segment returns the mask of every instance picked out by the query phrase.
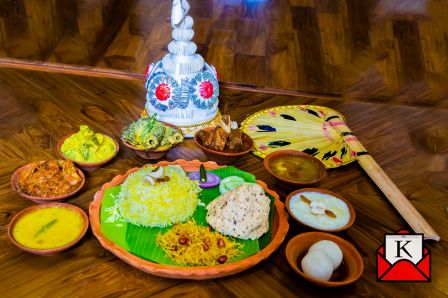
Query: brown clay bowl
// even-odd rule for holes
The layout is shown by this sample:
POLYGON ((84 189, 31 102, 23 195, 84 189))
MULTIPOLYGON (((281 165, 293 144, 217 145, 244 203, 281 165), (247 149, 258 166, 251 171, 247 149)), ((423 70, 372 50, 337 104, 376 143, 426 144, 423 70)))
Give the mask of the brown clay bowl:
MULTIPOLYGON (((268 188, 264 182, 257 180, 257 183, 263 187, 263 189, 275 198, 274 207, 274 217, 271 242, 259 252, 253 255, 238 261, 232 263, 212 266, 195 266, 191 267, 187 266, 165 265, 156 263, 142 259, 119 246, 110 240, 102 233, 101 226, 100 215, 101 205, 104 194, 107 189, 121 184, 130 174, 139 170, 139 168, 134 168, 129 170, 126 174, 117 176, 107 183, 95 194, 94 199, 90 204, 89 213, 92 231, 103 247, 108 250, 128 264, 138 269, 156 276, 180 279, 187 279, 200 280, 218 278, 238 273, 248 269, 268 258, 282 243, 285 238, 289 228, 288 219, 288 214, 285 209, 284 205, 280 200, 278 194, 268 188)), ((177 160, 173 162, 161 161, 153 165, 155 166, 180 165, 185 171, 190 172, 198 171, 202 164, 207 169, 217 169, 222 167, 213 162, 201 162, 197 160, 189 161, 181 160, 177 160)))
POLYGON ((347 229, 353 225, 355 218, 355 212, 354 208, 350 202, 340 195, 331 191, 325 189, 315 188, 306 188, 297 190, 290 193, 287 197, 285 203, 287 209, 291 216, 298 222, 303 225, 316 230, 328 232, 338 232, 347 229), (349 210, 349 214, 350 218, 348 223, 344 226, 340 228, 336 229, 325 230, 314 227, 304 223, 291 211, 290 206, 290 202, 292 197, 299 194, 305 192, 315 192, 330 195, 335 197, 341 200, 347 204, 349 210))
POLYGON ((85 181, 85 177, 82 171, 77 168, 77 173, 82 179, 81 183, 77 189, 70 193, 65 194, 60 196, 52 197, 44 198, 46 197, 38 197, 29 195, 22 191, 19 185, 19 179, 21 171, 28 170, 32 165, 32 163, 21 167, 16 170, 11 177, 11 185, 12 189, 18 193, 19 195, 36 203, 41 204, 55 202, 62 201, 72 196, 81 190, 84 185, 85 181))
MULTIPOLYGON (((122 143, 127 147, 131 149, 139 156, 145 159, 152 160, 160 159, 166 155, 168 151, 177 146, 179 144, 169 147, 165 147, 161 149, 143 149, 133 146, 122 139, 121 138, 122 143)), ((170 126, 176 129, 182 133, 180 129, 173 125, 169 123, 164 123, 165 125, 170 126)))
POLYGON ((349 242, 335 235, 322 232, 308 232, 296 236, 289 241, 286 247, 286 257, 289 264, 298 275, 308 281, 318 286, 327 288, 343 286, 353 283, 360 278, 364 270, 364 263, 362 257, 356 248, 349 242), (321 240, 329 240, 334 242, 341 248, 343 255, 343 263, 339 266, 344 266, 344 275, 341 280, 335 281, 331 280, 327 281, 315 278, 303 272, 300 265, 302 259, 312 245, 321 240))
POLYGON ((89 225, 89 221, 87 215, 83 210, 76 206, 70 204, 62 203, 47 203, 49 204, 35 205, 27 208, 16 214, 12 219, 9 224, 8 229, 8 236, 11 241, 19 248, 25 251, 35 254, 42 255, 46 255, 55 254, 61 252, 70 248, 80 241, 85 234, 87 230, 89 225), (63 246, 50 249, 35 249, 27 247, 19 243, 14 239, 13 234, 13 229, 16 223, 25 215, 35 211, 39 209, 46 208, 50 207, 67 208, 76 212, 82 217, 84 224, 83 228, 81 232, 77 238, 71 242, 63 246))
POLYGON ((263 162, 264 166, 268 172, 281 182, 292 185, 297 186, 308 186, 312 185, 317 184, 323 180, 326 176, 326 168, 324 164, 318 159, 308 154, 295 150, 281 150, 272 152, 266 156, 263 162), (297 181, 288 179, 277 174, 273 171, 271 165, 272 161, 278 158, 286 157, 290 157, 293 156, 298 156, 303 158, 312 163, 318 169, 319 175, 314 179, 308 182, 297 181))
POLYGON ((106 137, 108 137, 114 141, 115 145, 115 152, 108 158, 100 161, 94 162, 88 162, 76 161, 70 158, 64 154, 61 150, 62 145, 66 139, 74 134, 74 133, 67 135, 60 139, 57 144, 57 150, 59 155, 63 158, 67 160, 70 160, 76 164, 82 169, 88 172, 91 172, 96 170, 113 159, 117 154, 119 150, 119 145, 117 141, 113 138, 104 134, 102 134, 106 137))
POLYGON ((250 136, 243 132, 243 146, 242 151, 238 152, 229 152, 221 151, 210 149, 204 146, 199 136, 200 131, 209 131, 215 128, 209 127, 200 130, 194 134, 194 141, 197 146, 205 153, 209 160, 215 161, 221 164, 226 164, 230 163, 240 157, 247 154, 252 151, 253 145, 253 140, 250 136))

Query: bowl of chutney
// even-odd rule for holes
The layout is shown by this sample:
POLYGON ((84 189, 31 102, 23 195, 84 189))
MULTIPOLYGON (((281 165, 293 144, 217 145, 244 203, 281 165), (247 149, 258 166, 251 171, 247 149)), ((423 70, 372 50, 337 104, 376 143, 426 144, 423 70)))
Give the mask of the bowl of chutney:
POLYGON ((264 160, 264 166, 268 172, 280 181, 295 186, 306 186, 316 184, 322 181, 326 176, 326 167, 320 160, 308 154, 294 150, 280 150, 271 153, 266 156, 264 160))
POLYGON ((89 225, 89 221, 85 212, 80 208, 70 204, 62 203, 50 203, 33 206, 25 209, 15 215, 10 222, 8 229, 8 237, 17 247, 23 250, 34 254, 43 255, 54 254, 68 249, 80 241, 85 234, 89 225))

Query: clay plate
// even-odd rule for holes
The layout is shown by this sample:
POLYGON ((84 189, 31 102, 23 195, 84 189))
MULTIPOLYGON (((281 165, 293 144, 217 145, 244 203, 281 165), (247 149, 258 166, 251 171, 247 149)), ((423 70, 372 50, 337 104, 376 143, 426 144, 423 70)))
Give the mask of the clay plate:
MULTIPOLYGON (((81 190, 84 185, 85 181, 85 177, 82 171, 77 168, 77 173, 82 179, 81 183, 77 189, 70 193, 63 195, 55 197, 50 197, 48 198, 32 196, 25 193, 21 190, 19 186, 19 182, 20 172, 27 170, 31 167, 32 163, 21 167, 16 170, 11 177, 11 188, 15 191, 21 196, 34 202, 40 204, 62 201, 72 196, 81 190)), ((39 161, 42 163, 43 161, 39 161)))
POLYGON ((35 205, 27 208, 16 214, 12 219, 8 227, 8 236, 11 241, 19 248, 23 250, 34 254, 43 255, 55 254, 61 252, 70 248, 80 241, 85 234, 88 228, 89 224, 89 220, 86 213, 78 207, 70 204, 62 203, 49 203, 47 204, 35 205), (15 241, 12 231, 17 221, 25 215, 35 211, 36 210, 50 207, 54 207, 67 208, 76 212, 83 218, 84 225, 83 229, 78 237, 73 241, 63 246, 55 248, 49 249, 35 249, 24 246, 15 241))
MULTIPOLYGON (((90 204, 89 213, 92 230, 94 234, 98 239, 102 246, 130 265, 145 272, 158 276, 179 279, 193 279, 198 280, 218 278, 238 273, 251 267, 268 258, 282 243, 287 233, 289 227, 288 220, 288 215, 283 204, 279 199, 278 194, 267 188, 266 184, 258 180, 257 181, 264 189, 267 192, 275 198, 275 209, 272 236, 272 240, 266 247, 256 254, 249 257, 233 263, 213 266, 198 266, 192 267, 163 265, 144 260, 128 252, 111 241, 101 233, 100 212, 101 203, 105 190, 111 187, 121 184, 126 178, 130 174, 140 169, 138 168, 133 168, 123 175, 116 176, 111 182, 107 183, 95 194, 93 202, 90 204)), ((181 166, 186 172, 198 171, 201 164, 207 169, 217 169, 222 167, 213 162, 207 162, 178 160, 173 162, 161 161, 154 165, 161 166, 177 164, 181 166)))
POLYGON ((344 286, 352 283, 360 278, 364 270, 364 263, 362 257, 356 248, 349 242, 335 235, 322 232, 310 232, 306 233, 300 234, 290 240, 287 245, 285 253, 289 264, 297 274, 306 280, 318 286, 326 288, 344 286), (304 257, 309 248, 315 243, 322 240, 329 240, 335 242, 341 249, 343 253, 343 261, 348 270, 346 278, 340 281, 328 281, 317 279, 304 273, 298 266, 298 262, 300 263, 299 257, 304 257))
POLYGON ((353 225, 355 218, 355 212, 353 207, 350 202, 340 195, 331 191, 325 189, 315 188, 304 188, 290 193, 287 197, 285 203, 288 211, 291 216, 298 222, 303 225, 316 230, 328 232, 338 232, 347 229, 353 225), (343 201, 347 204, 349 210, 349 214, 350 218, 348 223, 344 226, 338 229, 327 230, 319 229, 304 223, 298 218, 294 214, 290 209, 290 201, 292 197, 297 194, 303 193, 304 192, 316 192, 333 196, 343 201))
POLYGON ((324 164, 318 159, 308 154, 295 150, 278 150, 280 151, 275 151, 271 153, 266 156, 263 162, 264 166, 268 172, 281 182, 297 186, 309 186, 315 184, 317 184, 323 180, 326 176, 326 168, 324 164), (290 156, 298 156, 303 157, 311 161, 315 166, 319 168, 320 175, 313 180, 308 182, 301 182, 287 179, 274 173, 271 167, 271 161, 274 159, 283 156, 285 157, 290 156))
POLYGON ((198 135, 202 130, 207 131, 213 130, 215 128, 209 127, 199 130, 194 136, 194 141, 198 147, 202 150, 209 159, 217 162, 221 164, 227 164, 231 162, 244 155, 248 154, 252 150, 254 142, 250 136, 243 132, 243 150, 240 152, 229 152, 219 151, 207 148, 203 145, 198 135))
POLYGON ((119 145, 117 141, 113 138, 107 135, 103 134, 104 136, 108 137, 114 141, 115 145, 115 152, 108 158, 104 160, 95 162, 84 162, 72 160, 61 151, 61 147, 65 140, 69 137, 73 135, 74 133, 67 135, 60 139, 57 144, 57 150, 59 155, 63 158, 67 160, 70 160, 76 164, 82 169, 88 172, 94 171, 110 161, 116 156, 119 150, 119 145))
MULTIPOLYGON (((127 147, 131 149, 139 156, 145 159, 152 160, 160 159, 164 156, 165 156, 168 151, 175 147, 180 144, 177 144, 171 147, 167 147, 161 150, 159 149, 151 150, 153 149, 143 149, 133 146, 122 139, 121 138, 122 143, 127 147)), ((169 123, 162 122, 166 125, 172 127, 176 129, 182 133, 182 131, 177 127, 169 123)))

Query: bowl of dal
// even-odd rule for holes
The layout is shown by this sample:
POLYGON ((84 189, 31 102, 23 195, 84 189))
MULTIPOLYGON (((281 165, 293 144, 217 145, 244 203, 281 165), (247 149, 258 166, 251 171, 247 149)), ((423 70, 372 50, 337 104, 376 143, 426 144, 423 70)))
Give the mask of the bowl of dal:
POLYGON ((117 154, 119 150, 119 143, 113 138, 104 134, 94 132, 88 127, 83 124, 78 132, 67 135, 60 139, 57 145, 57 149, 60 156, 65 159, 70 160, 79 166, 83 170, 90 172, 99 168, 113 159, 117 154))
POLYGON ((331 232, 338 232, 347 229, 353 225, 355 218, 355 212, 351 203, 340 195, 329 190, 316 188, 304 188, 293 192, 288 195, 285 202, 288 211, 294 219, 303 225, 316 230, 331 232))
POLYGON ((264 160, 264 166, 268 172, 280 181, 289 184, 297 186, 304 186, 316 184, 323 180, 326 176, 326 167, 320 160, 308 154, 294 150, 278 150, 280 151, 275 151, 267 155, 264 160))
POLYGON ((81 209, 73 205, 64 203, 49 203, 34 206, 24 209, 13 217, 8 227, 8 237, 17 247, 23 250, 34 254, 43 255, 54 254, 68 249, 80 241, 87 231, 89 224, 88 218, 85 212, 81 209))

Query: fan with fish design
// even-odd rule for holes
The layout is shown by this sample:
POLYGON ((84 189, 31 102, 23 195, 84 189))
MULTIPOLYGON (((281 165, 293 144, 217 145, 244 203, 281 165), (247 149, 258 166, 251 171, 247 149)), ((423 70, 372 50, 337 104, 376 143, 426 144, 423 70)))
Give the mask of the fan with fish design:
POLYGON ((254 114, 248 118, 242 123, 242 127, 245 133, 252 137, 254 141, 254 154, 263 158, 270 153, 279 150, 299 150, 314 156, 323 162, 327 168, 335 168, 347 164, 356 160, 356 152, 352 151, 344 140, 340 133, 333 128, 327 121, 337 117, 343 119, 342 115, 335 111, 325 107, 305 105, 296 105, 294 106, 281 106, 261 111, 254 114))

